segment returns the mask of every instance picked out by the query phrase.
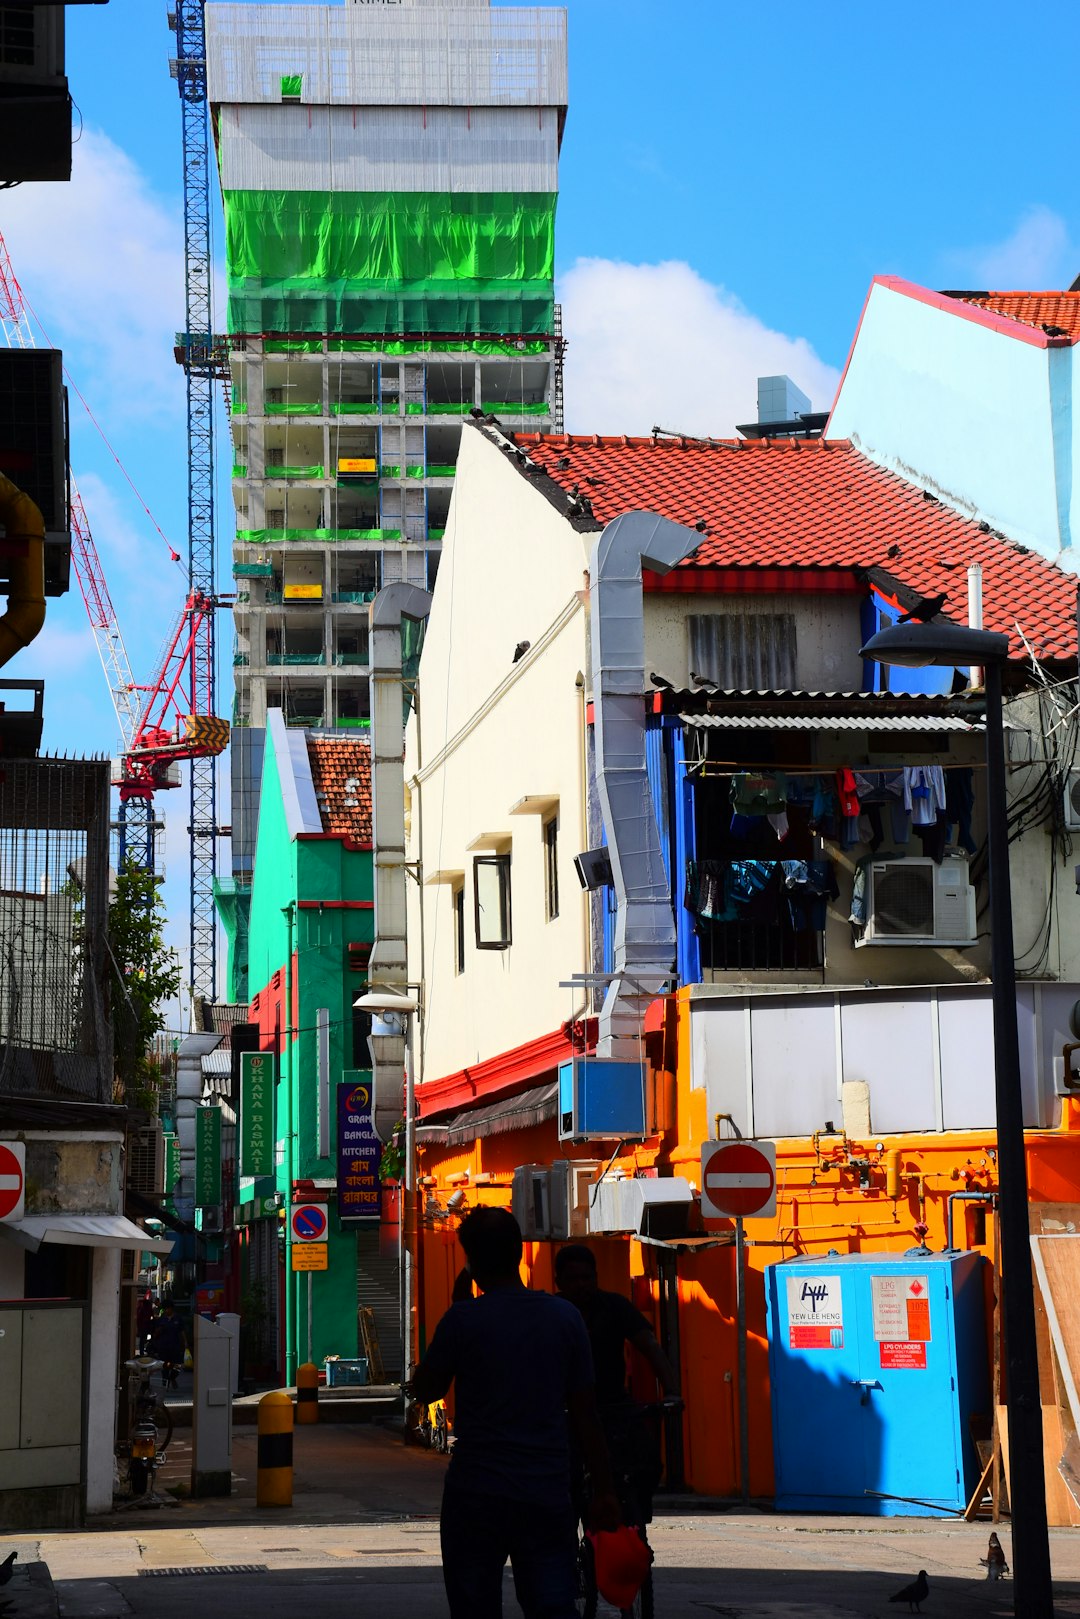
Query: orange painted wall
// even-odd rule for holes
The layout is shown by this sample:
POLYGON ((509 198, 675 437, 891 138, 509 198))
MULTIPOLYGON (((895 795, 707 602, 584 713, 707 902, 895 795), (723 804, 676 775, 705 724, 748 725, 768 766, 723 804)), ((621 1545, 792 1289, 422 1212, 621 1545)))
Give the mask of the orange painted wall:
MULTIPOLYGON (((997 1188, 994 1133, 982 1131, 888 1137, 879 1153, 876 1141, 787 1139, 777 1143, 778 1206, 775 1219, 746 1221, 748 1272, 747 1296, 752 1495, 768 1496, 774 1487, 765 1308, 765 1266, 800 1253, 902 1251, 920 1242, 916 1227, 925 1224, 928 1247, 945 1248, 948 1194, 997 1188), (899 1196, 888 1196, 889 1160, 899 1153, 899 1196), (868 1159, 864 1185, 850 1158, 868 1159)), ((693 1254, 684 1250, 678 1258, 681 1378, 687 1410, 684 1432, 687 1484, 699 1493, 726 1496, 739 1490, 738 1465, 734 1251, 728 1245, 693 1254)), ((715 1133, 706 1115, 704 1092, 690 1088, 689 1007, 685 992, 667 1001, 666 1028, 650 1038, 653 1062, 669 1065, 670 1130, 615 1160, 625 1170, 655 1168, 700 1183, 700 1144, 715 1133)), ((569 1148, 558 1142, 553 1122, 525 1131, 490 1137, 458 1151, 423 1146, 419 1171, 442 1204, 452 1187, 446 1177, 463 1172, 492 1174, 492 1184, 467 1186, 467 1206, 490 1202, 509 1206, 511 1173, 517 1165, 598 1156, 589 1144, 569 1148)), ((1028 1135, 1028 1172, 1031 1200, 1080 1204, 1080 1103, 1070 1100, 1064 1106, 1062 1129, 1028 1135)), ((624 1236, 590 1238, 603 1286, 630 1296, 659 1329, 655 1251, 624 1236)), ((424 1317, 421 1330, 429 1332, 449 1301, 449 1290, 461 1260, 451 1238, 456 1220, 422 1221, 421 1258, 424 1317)), ((954 1246, 975 1248, 993 1260, 993 1219, 980 1220, 974 1203, 955 1203, 954 1246)), ((527 1243, 523 1274, 530 1285, 550 1288, 552 1259, 561 1243, 527 1243)))

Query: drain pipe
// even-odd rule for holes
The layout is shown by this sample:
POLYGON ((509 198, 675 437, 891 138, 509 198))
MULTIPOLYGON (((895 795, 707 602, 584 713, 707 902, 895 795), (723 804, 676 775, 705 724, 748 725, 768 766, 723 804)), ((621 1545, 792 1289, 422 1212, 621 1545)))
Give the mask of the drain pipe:
POLYGON ((7 542, 22 541, 26 547, 25 554, 11 558, 7 565, 9 578, 7 611, 0 617, 0 667, 38 635, 45 621, 44 566, 45 525, 42 515, 35 502, 4 475, 0 473, 0 521, 4 525, 7 542))
POLYGON ((590 583, 591 655, 597 787, 607 836, 616 900, 614 979, 608 988, 599 1019, 598 1057, 639 1061, 645 1008, 668 985, 676 957, 676 929, 647 770, 645 749, 643 567, 665 574, 700 544, 702 535, 651 512, 632 510, 606 525, 593 546, 590 583))
MULTIPOLYGON (((404 700, 401 641, 402 619, 423 620, 430 611, 431 593, 416 585, 397 580, 377 592, 370 609, 371 768, 375 938, 368 968, 368 991, 406 995, 408 973, 406 942, 407 886, 404 803, 404 700)), ((386 1142, 402 1116, 405 1037, 404 1020, 401 1032, 374 1033, 369 1037, 373 1074, 373 1122, 378 1136, 386 1142)))

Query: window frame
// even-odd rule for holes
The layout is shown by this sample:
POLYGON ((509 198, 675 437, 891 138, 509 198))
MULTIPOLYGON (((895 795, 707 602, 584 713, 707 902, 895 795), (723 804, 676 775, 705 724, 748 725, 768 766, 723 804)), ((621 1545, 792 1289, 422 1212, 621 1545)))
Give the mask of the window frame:
POLYGON ((480 950, 505 950, 510 948, 512 942, 511 878, 511 853, 507 852, 477 854, 473 858, 474 931, 475 949, 480 950), (482 912, 479 876, 480 869, 493 869, 498 873, 499 881, 498 899, 500 912, 498 937, 482 938, 481 917, 482 912))
POLYGON ((464 974, 466 955, 465 895, 464 880, 451 886, 451 901, 453 925, 454 954, 453 958, 455 977, 464 974))
POLYGON ((558 919, 560 913, 559 904, 558 847, 559 815, 557 810, 541 822, 541 835, 544 863, 544 880, 545 918, 548 923, 558 919))

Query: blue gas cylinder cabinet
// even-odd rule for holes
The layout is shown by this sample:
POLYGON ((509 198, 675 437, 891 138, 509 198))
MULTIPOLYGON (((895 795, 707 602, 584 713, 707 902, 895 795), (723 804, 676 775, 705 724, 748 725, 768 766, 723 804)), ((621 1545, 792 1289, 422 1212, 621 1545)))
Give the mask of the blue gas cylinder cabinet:
POLYGON ((981 1473, 970 1419, 990 1416, 984 1293, 984 1258, 973 1252, 936 1253, 916 1248, 903 1254, 833 1254, 780 1262, 765 1269, 777 1509, 860 1514, 931 1516, 963 1511, 981 1473))

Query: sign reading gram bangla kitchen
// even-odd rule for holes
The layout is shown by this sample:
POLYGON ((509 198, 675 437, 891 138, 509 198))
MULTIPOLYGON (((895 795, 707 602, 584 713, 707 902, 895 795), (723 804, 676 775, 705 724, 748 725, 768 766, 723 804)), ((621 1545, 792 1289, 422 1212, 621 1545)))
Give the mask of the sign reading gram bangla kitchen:
POLYGON ((337 1145, 337 1204, 339 1217, 343 1219, 379 1219, 381 1211, 381 1186, 379 1175, 382 1146, 374 1128, 372 1117, 372 1088, 370 1083, 340 1083, 337 1087, 338 1140, 337 1145))
POLYGON ((242 1052, 241 1057, 241 1109, 240 1176, 257 1177, 274 1175, 274 1131, 275 1059, 273 1053, 257 1052, 242 1052))

